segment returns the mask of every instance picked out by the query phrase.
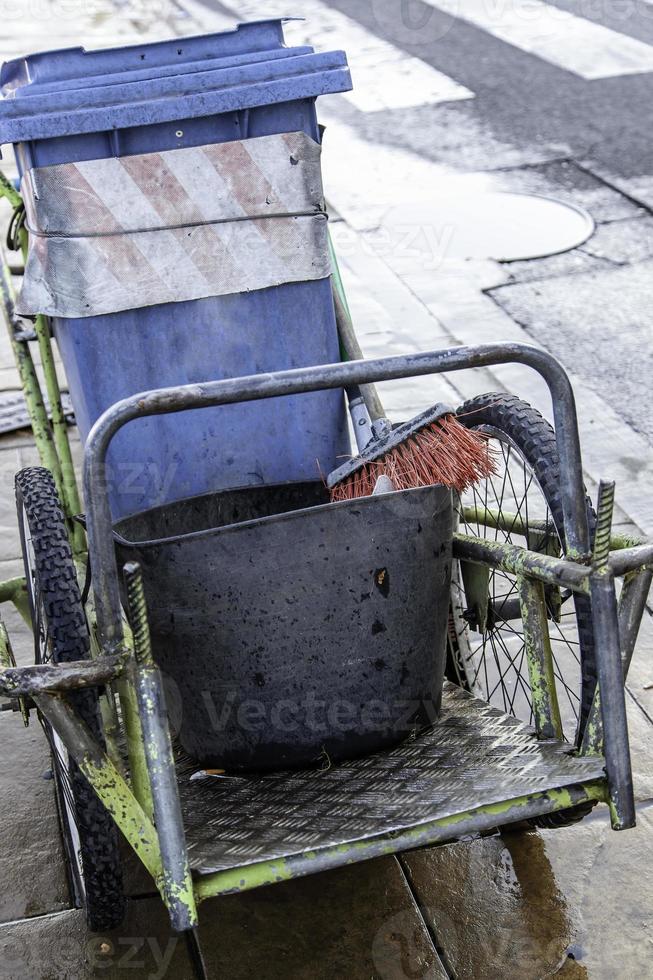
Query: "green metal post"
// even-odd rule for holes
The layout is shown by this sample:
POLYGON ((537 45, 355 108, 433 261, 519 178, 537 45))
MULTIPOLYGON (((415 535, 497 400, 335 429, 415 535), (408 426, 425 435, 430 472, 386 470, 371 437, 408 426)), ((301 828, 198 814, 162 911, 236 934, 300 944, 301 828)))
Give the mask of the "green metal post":
MULTIPOLYGON (((0 667, 5 668, 17 667, 9 635, 4 622, 0 621, 0 667)), ((29 714, 28 702, 25 696, 18 696, 15 700, 17 703, 17 708, 20 712, 25 727, 29 726, 30 719, 29 714)))
POLYGON ((541 582, 522 576, 518 579, 519 595, 532 700, 534 720, 538 738, 563 740, 563 730, 558 702, 552 651, 549 632, 544 588, 541 582))
POLYGON ((186 931, 197 926, 197 910, 184 831, 171 739, 166 714, 164 693, 160 672, 153 661, 141 571, 137 563, 129 563, 125 568, 128 612, 133 635, 135 661, 134 672, 155 821, 159 838, 163 868, 163 895, 170 914, 173 928, 177 931, 186 931))
MULTIPOLYGON (((336 291, 347 313, 351 315, 345 291, 335 250, 330 232, 328 232, 328 247, 332 270, 333 283, 336 291)), ((342 360, 348 359, 341 350, 342 360)))
MULTIPOLYGON (((108 756, 119 771, 125 776, 125 769, 121 745, 122 727, 117 708, 115 691, 118 681, 108 685, 99 696, 99 703, 106 749, 108 756)), ((85 611, 89 628, 90 646, 90 652, 93 659, 103 656, 103 651, 99 648, 92 590, 85 604, 85 611)), ((87 555, 78 552, 75 556, 75 562, 78 581, 83 582, 87 573, 87 555)), ((126 653, 123 651, 123 659, 126 660, 126 653)))
POLYGON ((129 760, 130 780, 133 792, 145 812, 153 819, 153 807, 152 796, 143 742, 143 732, 138 709, 138 703, 132 666, 128 665, 124 673, 116 683, 117 690, 120 701, 122 721, 124 728, 129 760))
MULTIPOLYGON (((35 331, 39 347, 50 411, 53 439, 61 467, 62 477, 61 495, 64 512, 69 520, 71 541, 75 554, 85 549, 85 536, 83 528, 71 519, 82 511, 79 492, 75 474, 67 425, 62 405, 61 394, 52 347, 50 321, 44 316, 38 315, 35 322, 35 331)), ((27 231, 23 228, 20 233, 20 240, 23 259, 26 263, 29 244, 27 231)))
POLYGON ((12 208, 16 209, 23 204, 22 198, 20 194, 2 171, 0 171, 0 197, 5 197, 12 208))
POLYGON ((63 509, 68 521, 72 548, 75 554, 81 554, 86 548, 86 539, 84 529, 73 517, 81 513, 82 507, 74 467, 67 425, 64 414, 51 341, 49 320, 42 316, 37 316, 35 326, 35 331, 38 342, 50 410, 53 440, 61 468, 62 480, 61 489, 63 509))
MULTIPOLYGON (((48 418, 38 380, 27 341, 20 341, 15 336, 13 308, 14 302, 10 274, 3 257, 3 298, 14 354, 23 386, 38 451, 43 463, 53 474, 69 525, 69 531, 74 552, 79 553, 85 548, 84 529, 71 519, 81 511, 80 497, 75 475, 67 427, 61 401, 61 394, 56 372, 50 333, 50 325, 47 317, 37 316, 35 323, 35 334, 38 341, 50 410, 51 424, 48 418)), ((0 196, 4 196, 15 210, 23 205, 22 196, 0 171, 0 196)), ((28 249, 28 231, 23 227, 18 234, 23 260, 26 261, 28 249)))
POLYGON ((0 256, 0 306, 13 351, 26 402, 35 441, 42 465, 50 470, 61 498, 63 499, 63 480, 61 467, 57 454, 52 432, 38 378, 27 341, 17 338, 15 328, 14 301, 10 274, 3 249, 0 256))
POLYGON ((114 819, 117 825, 153 878, 162 894, 164 881, 161 853, 157 833, 149 818, 140 806, 123 777, 93 738, 90 732, 67 701, 59 697, 50 695, 34 696, 38 709, 50 723, 59 736, 98 796, 114 819))

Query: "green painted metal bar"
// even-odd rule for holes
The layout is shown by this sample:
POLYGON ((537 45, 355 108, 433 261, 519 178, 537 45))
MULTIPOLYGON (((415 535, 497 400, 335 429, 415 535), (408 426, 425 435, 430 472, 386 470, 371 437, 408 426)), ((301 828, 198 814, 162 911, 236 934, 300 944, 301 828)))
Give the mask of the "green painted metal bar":
POLYGON ((50 323, 44 316, 37 316, 35 324, 35 330, 38 342, 50 410, 53 440, 61 467, 62 479, 62 505, 68 521, 68 529, 74 554, 84 553, 86 547, 86 539, 83 527, 72 519, 83 511, 75 474, 67 425, 61 399, 61 392, 57 376, 50 334, 50 323))
POLYGON ((23 201, 20 194, 2 171, 0 169, 0 197, 5 197, 8 201, 11 207, 15 209, 23 205, 23 201))
MULTIPOLYGON (((120 704, 120 717, 124 731, 129 767, 129 781, 134 794, 148 816, 153 820, 153 807, 150 783, 145 754, 143 732, 139 712, 134 673, 134 648, 132 631, 126 619, 123 624, 124 646, 126 653, 126 667, 114 685, 120 704)), ((93 598, 89 596, 87 612, 91 626, 91 632, 97 648, 97 634, 94 613, 93 598)))
POLYGON ((628 574, 624 580, 618 602, 619 628, 621 655, 625 681, 629 670, 639 630, 653 579, 653 568, 646 567, 637 572, 628 574))
POLYGON ((579 754, 584 756, 587 755, 599 756, 603 754, 604 740, 600 691, 597 686, 594 696, 584 731, 580 748, 579 754))
MULTIPOLYGON (((328 231, 328 248, 332 271, 332 279, 337 293, 348 315, 351 316, 351 312, 349 307, 345 290, 335 249, 329 229, 328 231)), ((347 360, 345 352, 341 350, 341 356, 343 360, 347 360)))
POLYGON ((42 465, 50 470, 61 498, 63 499, 63 480, 61 467, 54 442, 53 434, 28 342, 16 338, 13 293, 10 274, 6 261, 4 250, 0 249, 0 307, 10 341, 24 394, 34 438, 42 465))
POLYGON ((144 749, 143 731, 141 724, 132 666, 130 665, 118 681, 116 685, 121 708, 121 713, 125 734, 129 763, 130 782, 133 793, 144 811, 152 820, 154 815, 151 789, 144 749))
POLYGON ((484 634, 487 628, 488 612, 490 605, 489 585, 490 567, 484 565, 461 561, 460 566, 466 605, 465 616, 472 629, 484 634))
POLYGON ((38 708, 60 737, 86 777, 97 795, 111 814, 117 825, 161 891, 163 884, 163 867, 157 833, 152 823, 135 798, 126 782, 67 701, 57 697, 42 695, 35 699, 38 708))
MULTIPOLYGON (((121 674, 112 684, 105 687, 99 698, 99 702, 105 745, 108 756, 119 771, 126 777, 124 760, 121 748, 122 738, 122 727, 116 704, 115 688, 127 667, 129 660, 126 648, 124 645, 122 650, 118 654, 121 661, 121 674)), ((98 641, 93 597, 91 593, 87 598, 85 609, 89 630, 91 658, 95 660, 103 656, 98 641)), ((75 556, 75 563, 78 582, 83 582, 87 573, 87 557, 85 553, 79 552, 75 556)))
MULTIPOLYGON (((48 319, 39 315, 35 322, 35 333, 38 341, 51 415, 51 424, 48 419, 44 404, 42 413, 38 401, 31 407, 30 401, 34 396, 34 381, 38 386, 38 380, 32 364, 31 376, 29 385, 23 384, 37 444, 43 436, 42 429, 47 429, 53 444, 59 464, 60 482, 56 481, 66 516, 69 520, 81 511, 80 497, 73 464, 67 426, 61 402, 61 393, 56 373, 48 319), (38 429, 34 425, 33 414, 38 416, 38 429)), ((18 360, 32 360, 27 343, 15 340, 13 326, 13 296, 8 266, 4 275, 7 281, 3 286, 4 301, 11 300, 6 312, 11 311, 12 328, 10 332, 13 344, 22 344, 24 350, 14 352, 20 372, 22 367, 18 360)), ((4 196, 15 210, 23 205, 21 196, 4 174, 0 173, 0 196, 4 196)), ((84 546, 83 528, 71 522, 69 529, 74 550, 81 550, 84 546)), ((26 228, 21 228, 19 236, 22 255, 25 262, 28 250, 28 234, 26 228)), ((44 460, 50 456, 48 444, 50 440, 46 436, 44 446, 38 446, 40 457, 57 478, 55 470, 44 460)))
POLYGON ((118 674, 122 668, 119 657, 107 657, 94 660, 64 661, 59 663, 51 662, 9 667, 0 670, 0 694, 12 696, 34 696, 47 693, 61 693, 84 688, 101 686, 111 682, 118 674))
POLYGON ((532 698, 534 720, 538 738, 563 740, 563 730, 558 702, 552 650, 549 632, 544 588, 541 582, 521 576, 518 583, 525 647, 532 698))
POLYGON ((592 615, 595 635, 601 637, 601 643, 597 647, 597 667, 600 695, 600 706, 604 737, 603 741, 610 796, 612 825, 614 830, 624 830, 635 826, 636 821, 622 665, 619 647, 619 630, 617 606, 613 576, 608 571, 592 572, 590 583, 591 587, 592 615))
POLYGON ((555 527, 552 522, 530 518, 527 525, 524 519, 518 515, 491 510, 491 509, 478 506, 466 506, 462 508, 462 517, 468 523, 476 523, 484 527, 501 530, 507 533, 513 533, 525 537, 529 531, 535 530, 545 533, 557 534, 555 527))
POLYGON ((553 586, 561 586, 583 594, 589 594, 589 568, 569 560, 529 551, 516 545, 455 533, 453 540, 453 553, 456 558, 474 563, 485 564, 502 569, 517 576, 524 575, 553 586))
POLYGON ((32 627, 31 616, 25 577, 17 577, 0 582, 0 603, 9 601, 13 603, 21 616, 30 628, 32 627))
POLYGON ((159 840, 163 870, 162 890, 173 929, 179 932, 194 928, 198 924, 197 911, 183 825, 177 780, 161 675, 153 660, 141 572, 139 564, 129 563, 124 570, 127 589, 127 604, 134 644, 134 677, 143 735, 143 741, 153 805, 154 818, 159 840))
POLYGON ((622 576, 643 567, 649 568, 653 568, 653 541, 649 543, 632 547, 631 546, 612 552, 609 557, 609 566, 614 576, 622 576))
MULTIPOLYGON (((529 530, 550 533, 555 530, 553 523, 529 517, 528 526, 519 515, 504 511, 498 512, 477 505, 462 507, 462 516, 467 523, 476 523, 484 527, 501 530, 507 533, 513 533, 526 537, 529 530)), ((635 549, 644 544, 641 540, 631 536, 617 533, 612 535, 610 541, 610 550, 615 551, 635 549)), ((614 556, 614 560, 621 562, 621 557, 614 556)))
MULTIPOLYGON (((16 340, 14 326, 14 302, 10 273, 3 254, 3 269, 2 298, 16 362, 19 371, 38 452, 44 466, 51 470, 69 523, 69 531, 74 551, 83 550, 85 538, 83 529, 70 519, 81 511, 80 495, 75 475, 67 426, 61 401, 61 393, 56 372, 51 340, 49 320, 42 316, 35 317, 35 332, 38 342, 50 409, 51 421, 48 417, 38 379, 27 341, 16 340)), ((0 173, 0 196, 4 196, 15 210, 23 206, 22 197, 4 175, 0 173)), ((24 262, 28 251, 28 232, 23 227, 18 234, 24 262)))
MULTIPOLYGON (((645 566, 640 571, 628 574, 625 578, 619 598, 618 607, 619 641, 624 683, 625 685, 637 637, 653 577, 653 569, 645 566)), ((603 754, 604 738, 600 692, 597 687, 582 742, 581 755, 599 755, 603 754)))
POLYGON ((195 892, 198 902, 221 895, 236 893, 356 862, 437 843, 443 843, 461 838, 471 833, 477 834, 547 813, 568 809, 588 801, 607 801, 607 789, 605 781, 600 780, 560 789, 556 788, 499 803, 486 804, 472 810, 419 825, 393 834, 298 854, 286 858, 253 864, 200 876, 196 879, 195 892))
MULTIPOLYGON (((53 439, 62 472, 61 496, 64 512, 68 520, 70 537, 74 553, 85 550, 85 534, 83 528, 72 519, 82 511, 81 500, 75 474, 67 425, 62 405, 61 394, 52 347, 50 321, 40 314, 35 320, 35 332, 39 348, 49 404, 53 439)), ((27 230, 23 228, 20 233, 20 241, 23 260, 27 261, 29 242, 27 230)))
MULTIPOLYGON (((0 679, 5 670, 15 668, 16 663, 9 635, 4 622, 0 621, 0 679)), ((30 719, 29 715, 28 700, 24 697, 11 698, 10 706, 11 710, 18 710, 21 714, 24 725, 28 728, 30 719)))
POLYGON ((629 549, 635 549, 647 543, 641 539, 635 536, 619 533, 612 533, 610 541, 610 551, 619 551, 629 549))

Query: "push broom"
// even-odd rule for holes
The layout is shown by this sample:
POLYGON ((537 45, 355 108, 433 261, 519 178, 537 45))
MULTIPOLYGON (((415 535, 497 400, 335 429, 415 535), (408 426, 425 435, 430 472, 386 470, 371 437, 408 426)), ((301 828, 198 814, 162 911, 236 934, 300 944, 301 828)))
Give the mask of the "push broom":
MULTIPOLYGON (((445 405, 437 404, 409 421, 393 427, 386 416, 375 386, 368 384, 346 391, 360 455, 345 463, 328 476, 327 483, 333 501, 353 499, 392 489, 398 490, 442 484, 461 493, 474 483, 495 473, 495 465, 486 438, 465 428, 457 419, 452 409, 445 405), (363 404, 371 425, 366 428, 370 438, 365 445, 360 433, 365 431, 365 417, 360 415, 363 404)), ((350 316, 341 296, 338 281, 334 283, 333 293, 340 344, 348 361, 363 359, 350 316)))

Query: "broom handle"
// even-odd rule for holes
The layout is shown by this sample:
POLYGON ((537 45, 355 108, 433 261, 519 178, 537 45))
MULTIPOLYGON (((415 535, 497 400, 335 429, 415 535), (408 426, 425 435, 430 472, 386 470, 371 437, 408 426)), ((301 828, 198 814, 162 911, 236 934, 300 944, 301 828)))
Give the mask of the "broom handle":
MULTIPOLYGON (((336 322, 341 346, 348 360, 363 360, 364 356, 355 333, 352 320, 343 302, 338 290, 334 285, 332 291, 336 316, 336 322)), ((386 415, 375 384, 364 384, 359 387, 360 392, 369 416, 375 438, 379 438, 391 430, 391 424, 386 415)))

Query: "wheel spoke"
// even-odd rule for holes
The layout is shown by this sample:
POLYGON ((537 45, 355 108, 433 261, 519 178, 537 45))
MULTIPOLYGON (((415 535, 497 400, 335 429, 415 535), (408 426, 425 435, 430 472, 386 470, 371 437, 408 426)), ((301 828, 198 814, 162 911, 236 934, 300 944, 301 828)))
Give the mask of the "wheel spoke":
MULTIPOLYGON (((519 591, 518 578, 497 569, 490 569, 488 584, 489 616, 484 633, 476 633, 464 617, 467 604, 459 565, 453 575, 451 632, 455 645, 457 670, 472 692, 529 723, 533 724, 533 704, 522 619, 501 620, 501 606, 514 601, 519 591)), ((478 426, 491 438, 498 466, 497 473, 459 498, 460 526, 465 533, 487 539, 525 546, 529 545, 527 531, 532 520, 545 529, 533 537, 532 547, 563 556, 564 550, 552 510, 533 469, 520 449, 505 433, 487 424, 478 426), (494 512, 497 517, 492 528, 483 524, 483 512, 494 512), (475 520, 469 521, 463 516, 463 506, 475 507, 475 520)), ((583 654, 573 593, 567 590, 561 592, 558 619, 548 618, 554 680, 571 719, 564 722, 569 734, 575 734, 581 705, 581 659, 583 654)))

